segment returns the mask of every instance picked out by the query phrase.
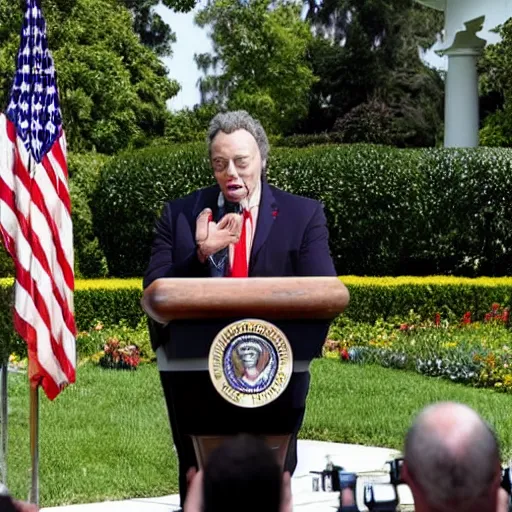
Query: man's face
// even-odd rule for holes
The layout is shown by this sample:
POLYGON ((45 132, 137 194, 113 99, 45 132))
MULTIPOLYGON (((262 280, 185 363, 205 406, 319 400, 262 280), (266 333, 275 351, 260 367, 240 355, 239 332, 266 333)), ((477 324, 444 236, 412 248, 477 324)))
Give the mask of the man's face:
POLYGON ((256 367, 259 357, 259 351, 254 347, 250 345, 240 345, 237 350, 239 356, 241 360, 244 367, 247 368, 251 368, 256 367))
POLYGON ((262 161, 258 146, 253 136, 245 130, 240 129, 229 134, 220 131, 214 138, 211 145, 211 162, 217 182, 226 199, 231 202, 238 203, 252 194, 261 179, 262 161))

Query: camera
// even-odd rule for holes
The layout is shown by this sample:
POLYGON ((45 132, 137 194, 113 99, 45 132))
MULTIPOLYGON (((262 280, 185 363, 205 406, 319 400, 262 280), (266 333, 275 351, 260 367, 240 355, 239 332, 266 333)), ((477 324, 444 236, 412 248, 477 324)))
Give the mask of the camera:
POLYGON ((399 501, 397 487, 404 483, 402 477, 403 458, 396 458, 385 463, 388 469, 390 479, 389 483, 367 483, 364 487, 364 503, 370 512, 395 512, 399 501))
POLYGON ((374 478, 346 471, 343 467, 336 466, 328 459, 326 468, 322 471, 313 471, 312 474, 316 475, 313 480, 313 491, 335 492, 339 491, 340 495, 338 512, 359 512, 356 493, 356 485, 364 486, 362 495, 365 505, 370 512, 395 512, 399 502, 397 486, 404 483, 402 477, 403 458, 397 458, 386 462, 386 471, 389 475, 389 482, 384 474, 374 478))
POLYGON ((371 483, 364 486, 364 502, 370 512, 395 512, 398 504, 398 496, 396 486, 390 483, 386 484, 371 483))
POLYGON ((512 489, 511 473, 510 468, 510 467, 509 467, 502 469, 502 473, 501 486, 510 496, 512 489))
POLYGON ((512 511, 512 502, 510 498, 510 496, 512 492, 512 482, 511 478, 512 478, 510 466, 502 469, 502 471, 501 488, 502 488, 506 491, 509 496, 508 509, 508 511, 512 511))
POLYGON ((316 491, 333 492, 340 491, 340 485, 338 472, 343 470, 343 468, 339 466, 334 465, 328 455, 327 459, 327 463, 325 469, 321 471, 311 471, 310 473, 314 475, 320 475, 313 478, 313 491, 318 492, 316 491))

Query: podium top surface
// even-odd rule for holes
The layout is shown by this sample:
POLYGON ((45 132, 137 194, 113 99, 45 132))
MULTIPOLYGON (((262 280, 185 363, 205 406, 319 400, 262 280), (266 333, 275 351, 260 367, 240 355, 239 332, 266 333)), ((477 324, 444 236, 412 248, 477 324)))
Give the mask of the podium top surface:
POLYGON ((294 277, 264 278, 162 278, 155 281, 145 290, 141 303, 144 310, 152 318, 161 323, 166 323, 172 320, 182 320, 243 317, 249 316, 271 319, 332 319, 344 310, 349 301, 349 293, 344 284, 336 277, 294 277))

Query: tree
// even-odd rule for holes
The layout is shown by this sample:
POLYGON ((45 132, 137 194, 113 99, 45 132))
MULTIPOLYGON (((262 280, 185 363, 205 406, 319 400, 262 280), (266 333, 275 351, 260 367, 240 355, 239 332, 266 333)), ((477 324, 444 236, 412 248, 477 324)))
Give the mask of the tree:
POLYGON ((204 103, 199 105, 195 105, 192 109, 186 107, 177 112, 169 112, 165 133, 165 140, 177 143, 197 141, 205 142, 206 138, 207 130, 211 120, 219 111, 218 105, 211 103, 204 103))
POLYGON ((431 47, 442 27, 442 16, 434 11, 424 8, 412 0, 327 0, 319 4, 311 0, 307 16, 314 27, 316 36, 311 47, 310 56, 314 72, 319 78, 312 91, 309 117, 298 129, 305 132, 330 130, 335 122, 351 112, 351 124, 355 118, 353 109, 361 105, 368 105, 357 112, 368 112, 376 104, 386 105, 392 112, 397 143, 401 145, 429 145, 435 142, 435 133, 441 128, 443 101, 443 83, 439 74, 422 63, 418 49, 431 47))
POLYGON ((291 130, 297 121, 307 114, 309 93, 315 78, 307 59, 307 50, 313 38, 308 23, 301 19, 301 5, 293 1, 249 0, 243 3, 238 0, 215 0, 197 14, 196 22, 200 27, 210 26, 214 50, 212 54, 196 55, 196 62, 205 75, 200 84, 204 101, 217 103, 230 109, 246 109, 261 121, 270 132, 285 133, 291 130))
MULTIPOLYGON (((78 151, 95 149, 99 152, 111 154, 130 145, 144 145, 148 138, 163 135, 167 116, 166 102, 180 90, 178 84, 167 77, 167 71, 153 51, 142 44, 132 28, 132 17, 129 11, 114 0, 43 0, 42 5, 47 21, 49 44, 54 58, 66 133, 70 149, 78 151)), ((0 0, 0 104, 4 108, 13 76, 23 9, 12 9, 11 0, 0 0)))
POLYGON ((501 36, 501 41, 495 44, 487 46, 482 57, 479 62, 482 123, 480 138, 482 145, 508 147, 512 147, 512 50, 512 18, 496 29, 501 36))
POLYGON ((164 22, 160 15, 154 12, 154 7, 159 3, 158 0, 119 0, 120 3, 129 9, 133 17, 133 29, 139 36, 142 43, 150 48, 160 56, 169 56, 171 53, 171 44, 175 42, 176 38, 169 25, 164 22))

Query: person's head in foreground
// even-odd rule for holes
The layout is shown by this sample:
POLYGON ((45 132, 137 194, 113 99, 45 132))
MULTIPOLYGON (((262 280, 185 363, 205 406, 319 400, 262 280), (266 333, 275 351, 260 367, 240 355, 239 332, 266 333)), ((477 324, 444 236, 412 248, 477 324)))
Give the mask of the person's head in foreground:
POLYGON ((245 111, 233 111, 217 114, 212 120, 209 127, 207 141, 208 141, 210 161, 214 172, 215 178, 226 200, 233 203, 240 203, 252 196, 260 187, 261 179, 265 177, 265 171, 269 148, 268 138, 262 125, 245 111))
POLYGON ((185 512, 248 512, 291 512, 290 473, 283 473, 274 453, 263 440, 249 435, 240 435, 225 442, 213 451, 204 470, 196 474, 192 479, 188 497, 184 508, 185 512))
POLYGON ((414 498, 415 512, 481 512, 502 510, 497 506, 509 496, 500 487, 501 477, 500 454, 497 440, 493 431, 474 410, 460 403, 443 402, 426 407, 418 416, 406 436, 404 454, 403 479, 410 487, 414 498))

